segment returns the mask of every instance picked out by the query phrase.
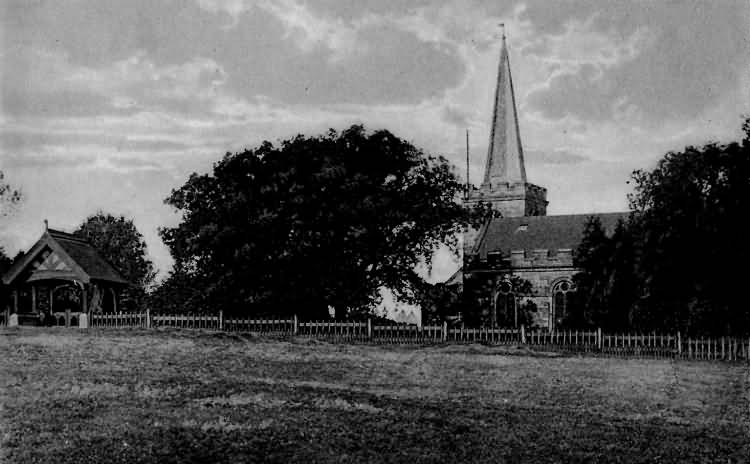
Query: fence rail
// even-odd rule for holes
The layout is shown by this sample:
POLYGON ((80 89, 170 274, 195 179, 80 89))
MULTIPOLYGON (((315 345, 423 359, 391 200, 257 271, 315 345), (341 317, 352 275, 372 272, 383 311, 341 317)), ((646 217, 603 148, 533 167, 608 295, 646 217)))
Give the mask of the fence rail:
POLYGON ((147 327, 149 316, 147 313, 127 313, 105 314, 93 314, 92 312, 90 322, 91 327, 110 327, 114 328, 147 327))
POLYGON ((274 334, 281 335, 294 333, 295 322, 293 319, 289 320, 255 319, 244 318, 231 318, 223 321, 222 326, 224 331, 237 332, 247 332, 265 334, 274 334))
MULTIPOLYGON (((155 328, 164 327, 184 329, 197 329, 318 338, 340 341, 390 344, 479 343, 495 345, 527 345, 536 349, 575 352, 583 352, 611 356, 652 358, 739 361, 750 362, 750 338, 727 337, 709 338, 684 338, 679 334, 605 334, 600 331, 558 331, 526 330, 523 326, 518 329, 449 327, 444 323, 440 325, 375 325, 370 321, 299 321, 296 317, 292 319, 257 319, 230 317, 225 319, 221 313, 217 315, 153 315, 147 311, 142 313, 92 314, 89 326, 107 328, 155 328)), ((7 318, 0 312, 0 325, 7 325, 7 318)))
POLYGON ((220 318, 216 316, 194 315, 174 315, 170 316, 164 315, 155 315, 150 317, 151 321, 150 324, 147 323, 146 327, 167 327, 193 329, 209 329, 220 330, 220 318))

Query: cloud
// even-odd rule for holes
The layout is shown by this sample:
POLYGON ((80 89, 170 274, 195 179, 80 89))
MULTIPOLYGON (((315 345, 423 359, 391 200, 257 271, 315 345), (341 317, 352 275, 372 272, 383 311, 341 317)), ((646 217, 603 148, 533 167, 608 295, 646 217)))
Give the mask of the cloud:
POLYGON ((105 112, 130 115, 139 110, 156 108, 178 104, 188 105, 193 108, 216 96, 227 77, 221 66, 211 59, 198 57, 183 63, 160 66, 146 56, 145 52, 139 50, 129 57, 104 66, 94 67, 72 64, 67 53, 18 46, 13 52, 0 57, 0 63, 6 69, 19 69, 14 73, 9 73, 2 86, 2 112, 7 116, 41 116, 45 117, 87 115, 105 112))
POLYGON ((236 27, 239 23, 242 16, 255 7, 272 14, 281 21, 285 29, 285 38, 292 39, 301 50, 308 52, 320 47, 326 48, 330 53, 329 60, 338 62, 356 52, 362 52, 366 45, 359 40, 357 29, 352 25, 340 19, 327 17, 317 14, 305 4, 294 0, 196 0, 200 7, 212 12, 223 12, 229 15, 232 20, 228 27, 236 27))
POLYGON ((79 67, 72 69, 61 79, 63 83, 77 89, 87 89, 91 92, 109 97, 111 106, 115 108, 153 108, 170 101, 188 101, 192 103, 213 99, 218 93, 226 80, 226 74, 220 65, 211 59, 198 57, 186 62, 174 65, 159 66, 146 56, 145 52, 140 51, 126 59, 115 62, 108 66, 99 68, 79 67))
POLYGON ((442 119, 446 122, 455 126, 462 127, 469 127, 469 122, 470 114, 463 109, 457 106, 450 104, 446 104, 442 110, 442 119))
POLYGON ((563 25, 557 34, 543 33, 523 49, 546 72, 546 76, 540 75, 528 92, 525 110, 538 112, 547 118, 558 119, 569 115, 593 123, 617 118, 645 128, 669 119, 697 118, 710 105, 716 105, 723 100, 737 98, 743 63, 747 63, 750 30, 746 28, 750 13, 748 6, 727 2, 718 2, 710 4, 686 1, 679 7, 663 3, 653 3, 644 8, 632 8, 616 3, 608 6, 608 13, 589 11, 585 20, 568 17, 572 12, 562 13, 553 8, 531 8, 527 13, 532 21, 547 25, 551 16, 563 25))
POLYGON ((27 150, 3 155, 4 166, 8 169, 41 169, 72 170, 82 172, 105 170, 120 174, 124 174, 143 171, 162 171, 166 169, 165 165, 159 162, 159 158, 147 152, 111 152, 110 146, 91 143, 87 144, 43 145, 35 146, 33 151, 27 150))
POLYGON ((570 20, 565 23, 564 30, 559 34, 540 34, 526 41, 520 49, 520 53, 529 58, 534 58, 554 69, 558 73, 566 73, 573 72, 586 65, 594 68, 600 78, 602 70, 621 65, 635 58, 655 37, 646 28, 639 28, 625 36, 613 30, 605 31, 596 29, 597 19, 602 13, 597 12, 584 20, 570 20))
POLYGON ((554 165, 564 165, 579 164, 590 160, 590 158, 563 150, 539 151, 541 150, 524 150, 525 161, 531 165, 539 164, 554 165))
POLYGON ((547 75, 528 88, 524 100, 524 110, 539 111, 547 118, 560 119, 569 114, 590 120, 612 119, 616 112, 626 110, 627 97, 621 96, 622 88, 615 86, 608 73, 628 65, 654 40, 653 34, 644 29, 638 29, 625 37, 620 37, 612 31, 600 31, 595 29, 597 13, 582 21, 572 20, 566 23, 563 33, 552 35, 542 35, 525 43, 519 51, 546 71, 547 75))

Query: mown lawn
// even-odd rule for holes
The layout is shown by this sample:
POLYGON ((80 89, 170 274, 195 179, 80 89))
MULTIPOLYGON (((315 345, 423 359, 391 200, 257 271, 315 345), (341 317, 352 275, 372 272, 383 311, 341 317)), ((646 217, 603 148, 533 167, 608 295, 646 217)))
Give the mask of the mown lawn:
POLYGON ((558 356, 482 346, 392 347, 335 344, 301 339, 287 341, 187 331, 94 330, 21 328, 0 331, 0 462, 75 462, 409 462, 747 462, 750 458, 750 374, 747 366, 705 362, 634 360, 558 356))

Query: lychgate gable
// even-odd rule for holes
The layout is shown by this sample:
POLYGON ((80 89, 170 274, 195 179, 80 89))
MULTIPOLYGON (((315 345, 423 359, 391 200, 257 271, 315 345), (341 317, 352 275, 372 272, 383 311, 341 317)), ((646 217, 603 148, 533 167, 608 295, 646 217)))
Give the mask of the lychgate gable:
POLYGON ((66 325, 74 324, 80 314, 92 311, 114 311, 117 307, 117 294, 128 282, 86 241, 74 235, 46 228, 41 237, 22 258, 18 259, 2 278, 4 284, 10 287, 12 298, 8 313, 17 314, 20 322, 35 323, 63 320, 66 325))

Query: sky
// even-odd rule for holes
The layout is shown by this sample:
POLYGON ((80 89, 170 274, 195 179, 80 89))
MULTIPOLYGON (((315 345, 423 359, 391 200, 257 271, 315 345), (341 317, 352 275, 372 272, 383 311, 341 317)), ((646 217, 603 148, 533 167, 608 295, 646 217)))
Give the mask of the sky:
MULTIPOLYGON (((625 211, 631 171, 651 168, 665 152, 711 141, 725 142, 739 139, 742 115, 750 113, 750 3, 743 1, 550 1, 240 0, 0 0, 0 166, 6 181, 21 189, 25 200, 15 213, 0 219, 0 242, 11 255, 32 245, 42 233, 45 218, 53 228, 71 231, 97 210, 132 218, 147 242, 150 256, 163 277, 173 263, 157 229, 178 224, 181 216, 163 202, 172 190, 181 186, 192 172, 206 173, 226 153, 253 147, 265 140, 277 142, 298 134, 312 135, 362 122, 370 130, 385 128, 429 152, 447 157, 465 176, 465 129, 470 131, 471 180, 481 179, 489 137, 489 126, 501 39, 499 22, 505 25, 529 181, 548 188, 549 214, 625 211)), ((443 253, 436 259, 431 280, 446 279, 457 264, 443 253)))

